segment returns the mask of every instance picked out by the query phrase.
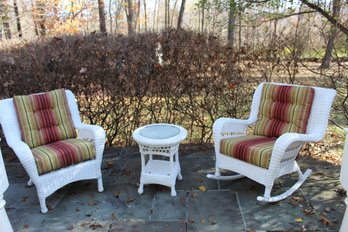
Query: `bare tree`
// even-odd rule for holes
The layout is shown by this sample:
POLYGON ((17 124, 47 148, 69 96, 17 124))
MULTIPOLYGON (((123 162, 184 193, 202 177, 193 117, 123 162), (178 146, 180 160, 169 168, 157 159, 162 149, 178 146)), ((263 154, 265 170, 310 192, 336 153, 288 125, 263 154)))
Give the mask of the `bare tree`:
MULTIPOLYGON (((329 68, 333 50, 334 46, 334 42, 337 34, 337 30, 335 26, 333 25, 331 25, 331 29, 330 30, 327 44, 324 57, 323 58, 320 68, 325 69, 329 68)), ((341 5, 341 0, 333 0, 332 12, 332 16, 336 19, 339 19, 340 15, 341 5)))
POLYGON ((8 13, 8 4, 7 0, 1 0, 0 3, 0 20, 2 21, 2 25, 4 32, 6 40, 7 39, 11 39, 12 37, 9 21, 10 19, 8 13))
POLYGON ((127 0, 127 8, 125 8, 126 15, 127 19, 128 27, 128 35, 131 36, 135 34, 134 23, 134 15, 133 4, 132 0, 127 0))
POLYGON ((185 9, 186 0, 182 0, 182 1, 179 14, 178 20, 177 29, 181 29, 182 28, 183 18, 184 13, 185 9))
POLYGON ((326 18, 329 22, 346 35, 348 36, 348 27, 346 26, 338 20, 338 19, 331 15, 321 7, 319 5, 312 3, 307 0, 299 0, 303 3, 312 9, 316 11, 326 18))
POLYGON ((147 19, 148 21, 147 17, 147 13, 146 0, 143 0, 144 12, 144 24, 145 32, 147 32, 147 19))
POLYGON ((235 16, 236 9, 236 5, 235 0, 229 0, 229 12, 228 29, 228 42, 229 42, 231 47, 233 48, 234 42, 235 33, 236 15, 235 16))
POLYGON ((175 13, 178 0, 175 0, 174 5, 172 12, 171 20, 170 24, 172 28, 173 26, 173 21, 175 13))
POLYGON ((36 2, 36 12, 35 12, 37 17, 34 17, 38 19, 34 21, 36 21, 38 25, 38 29, 39 33, 41 36, 45 36, 46 34, 46 18, 45 9, 46 5, 44 0, 40 0, 36 2))
POLYGON ((17 27, 18 35, 19 38, 22 38, 22 32, 20 19, 19 14, 17 2, 17 0, 15 0, 13 1, 14 7, 14 11, 16 19, 16 23, 17 27))
POLYGON ((171 22, 169 22, 170 14, 169 9, 170 9, 169 5, 170 7, 170 0, 165 0, 165 28, 168 28, 169 27, 169 23, 171 22))
POLYGON ((109 0, 109 5, 108 9, 109 13, 109 22, 110 32, 112 35, 113 31, 113 24, 112 20, 113 22, 112 7, 112 0, 109 0))
POLYGON ((155 30, 156 18, 156 12, 158 5, 158 0, 155 0, 154 10, 153 15, 153 30, 155 30))
POLYGON ((105 12, 105 7, 104 0, 98 0, 98 4, 99 16, 100 29, 101 33, 105 33, 107 32, 106 29, 105 12))

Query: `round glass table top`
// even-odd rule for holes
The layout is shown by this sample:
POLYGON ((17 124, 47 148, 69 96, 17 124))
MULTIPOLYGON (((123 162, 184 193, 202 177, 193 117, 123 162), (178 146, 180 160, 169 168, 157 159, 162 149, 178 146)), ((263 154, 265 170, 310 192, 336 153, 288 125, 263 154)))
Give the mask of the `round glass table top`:
POLYGON ((178 135, 180 132, 179 128, 175 127, 177 126, 169 125, 149 125, 142 129, 139 132, 141 136, 151 139, 167 139, 178 135))

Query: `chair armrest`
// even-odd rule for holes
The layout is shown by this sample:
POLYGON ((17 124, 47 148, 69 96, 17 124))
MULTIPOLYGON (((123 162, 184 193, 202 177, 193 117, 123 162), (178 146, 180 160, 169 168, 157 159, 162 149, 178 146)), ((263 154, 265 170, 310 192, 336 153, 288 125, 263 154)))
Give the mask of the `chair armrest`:
MULTIPOLYGON (((309 134, 289 133, 285 133, 277 139, 274 145, 270 162, 269 170, 270 170, 278 172, 279 167, 279 163, 281 162, 285 153, 290 146, 295 143, 303 143, 303 144, 307 142, 316 142, 322 139, 323 137, 322 135, 313 133, 309 134)), ((293 155, 293 158, 291 154, 292 159, 296 158, 297 153, 293 155)), ((295 148, 295 151, 301 149, 297 146, 299 148, 295 148)), ((292 150, 294 149, 289 149, 292 150)))
POLYGON ((313 134, 315 133, 309 134, 289 133, 285 133, 277 139, 273 150, 276 150, 280 152, 285 152, 286 150, 292 143, 297 142, 305 142, 303 143, 310 142, 316 142, 322 139, 323 137, 322 135, 318 134, 313 134))
POLYGON ((215 121, 213 125, 213 129, 214 139, 218 138, 222 138, 233 137, 242 136, 246 134, 246 129, 247 131, 248 126, 254 123, 249 119, 245 120, 232 118, 220 118, 215 121))
POLYGON ((106 138, 104 129, 100 126, 96 125, 82 124, 82 123, 78 125, 75 125, 75 127, 78 131, 78 138, 80 139, 87 140, 91 140, 95 143, 96 153, 96 159, 101 162, 104 149, 106 138))
POLYGON ((242 136, 246 135, 247 130, 248 126, 254 123, 250 119, 246 120, 231 118, 219 118, 214 122, 213 126, 213 130, 214 146, 216 154, 220 153, 220 141, 223 139, 242 136))
POLYGON ((103 139, 105 142, 105 133, 104 129, 100 126, 96 125, 84 124, 80 124, 74 127, 78 130, 78 138, 81 139, 95 140, 96 139, 103 139))
POLYGON ((38 178, 38 173, 35 161, 31 150, 27 144, 22 141, 17 141, 13 142, 9 143, 8 142, 9 147, 13 150, 23 166, 31 179, 35 182, 36 178, 38 178))

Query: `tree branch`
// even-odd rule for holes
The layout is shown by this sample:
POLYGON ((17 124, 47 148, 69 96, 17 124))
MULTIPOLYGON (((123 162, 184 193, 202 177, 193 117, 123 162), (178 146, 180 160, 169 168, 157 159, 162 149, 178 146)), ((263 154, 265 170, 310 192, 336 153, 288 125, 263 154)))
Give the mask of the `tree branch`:
POLYGON ((299 0, 303 3, 312 9, 317 11, 318 12, 323 16, 331 23, 337 28, 341 31, 346 35, 348 36, 348 28, 344 26, 344 25, 339 22, 338 21, 337 19, 332 16, 327 12, 321 8, 321 7, 306 0, 299 0))

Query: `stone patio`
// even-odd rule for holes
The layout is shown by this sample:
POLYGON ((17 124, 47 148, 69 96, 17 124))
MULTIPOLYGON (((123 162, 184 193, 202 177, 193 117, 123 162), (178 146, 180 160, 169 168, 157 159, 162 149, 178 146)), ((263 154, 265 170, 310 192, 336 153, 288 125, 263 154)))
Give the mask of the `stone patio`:
MULTIPOLYGON (((35 188, 26 186, 28 178, 20 163, 15 160, 6 162, 6 167, 9 178, 10 186, 5 193, 6 207, 10 220, 15 231, 162 231, 294 231, 338 231, 341 223, 345 208, 344 199, 344 193, 338 179, 340 168, 332 164, 309 157, 299 157, 299 164, 304 169, 309 168, 313 169, 313 173, 300 189, 292 196, 278 203, 267 204, 256 201, 256 197, 263 193, 264 187, 246 178, 235 181, 217 181, 206 178, 206 173, 214 173, 214 153, 211 143, 202 145, 181 145, 180 158, 183 180, 177 182, 176 187, 178 195, 171 198, 169 188, 156 185, 146 185, 142 196, 137 191, 140 174, 140 157, 137 147, 117 148, 107 148, 104 154, 103 173, 105 192, 97 193, 97 181, 83 181, 71 184, 61 189, 48 198, 49 213, 41 215, 35 188)), ((295 182, 296 174, 282 178, 275 184, 274 193, 281 192, 295 182)), ((7 151, 3 151, 5 157, 7 151)))

